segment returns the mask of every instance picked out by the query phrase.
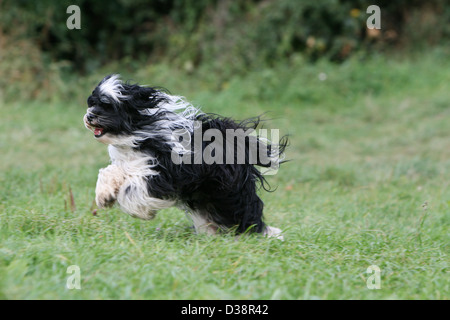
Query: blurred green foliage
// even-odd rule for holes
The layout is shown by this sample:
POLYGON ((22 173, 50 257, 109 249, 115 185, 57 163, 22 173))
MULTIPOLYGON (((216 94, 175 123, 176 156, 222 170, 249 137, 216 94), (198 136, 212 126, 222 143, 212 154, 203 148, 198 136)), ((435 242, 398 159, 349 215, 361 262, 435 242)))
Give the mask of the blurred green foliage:
POLYGON ((30 1, 24 0, 2 0, 0 4, 0 73, 9 76, 0 80, 0 95, 9 97, 14 88, 8 89, 8 85, 16 82, 27 83, 30 78, 40 81, 31 84, 27 94, 32 98, 59 81, 63 82, 61 74, 85 74, 116 61, 135 69, 144 64, 165 62, 190 72, 204 68, 215 74, 218 85, 222 84, 236 74, 242 74, 251 69, 269 67, 282 61, 290 62, 301 55, 312 61, 323 58, 342 62, 359 50, 365 52, 404 48, 421 48, 447 41, 450 34, 450 9, 445 0, 411 1, 335 0, 324 1, 270 0, 112 0, 107 2, 80 0, 57 1, 51 0, 30 1), (382 30, 369 31, 366 27, 367 6, 377 4, 381 9, 382 30), (65 24, 69 14, 65 12, 69 5, 78 5, 81 10, 81 30, 69 30, 65 24))

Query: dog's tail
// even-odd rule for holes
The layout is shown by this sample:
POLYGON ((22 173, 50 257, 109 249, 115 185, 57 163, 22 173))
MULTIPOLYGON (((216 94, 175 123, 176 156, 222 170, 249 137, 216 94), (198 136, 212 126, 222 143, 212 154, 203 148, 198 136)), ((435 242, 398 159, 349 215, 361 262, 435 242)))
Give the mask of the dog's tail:
POLYGON ((250 158, 254 152, 258 155, 255 165, 266 168, 277 170, 282 163, 286 162, 285 157, 285 151, 289 143, 289 139, 287 135, 285 135, 280 138, 278 129, 270 129, 270 139, 269 136, 269 130, 263 128, 257 129, 263 121, 262 116, 257 116, 259 117, 250 118, 240 122, 238 125, 245 130, 253 130, 254 134, 251 135, 256 143, 249 143, 249 148, 247 151, 250 158))
MULTIPOLYGON (((220 163, 241 165, 248 166, 249 171, 262 185, 265 190, 269 191, 270 188, 264 178, 264 175, 272 175, 276 173, 282 163, 286 162, 285 157, 285 150, 289 143, 288 136, 285 135, 280 138, 279 129, 265 129, 260 127, 260 123, 263 121, 261 116, 251 118, 241 121, 236 121, 232 119, 209 113, 203 113, 196 116, 195 120, 201 122, 202 137, 206 136, 208 130, 214 130, 209 132, 207 141, 202 141, 202 155, 211 153, 211 162, 221 158, 220 163), (211 136, 215 136, 217 132, 220 136, 222 143, 218 143, 216 138, 211 142, 211 136), (217 148, 221 149, 220 155, 217 154, 217 148), (214 149, 215 151, 213 156, 210 149, 214 149), (214 148, 210 146, 214 142, 214 148)), ((193 134, 193 140, 195 140, 197 134, 193 134)))

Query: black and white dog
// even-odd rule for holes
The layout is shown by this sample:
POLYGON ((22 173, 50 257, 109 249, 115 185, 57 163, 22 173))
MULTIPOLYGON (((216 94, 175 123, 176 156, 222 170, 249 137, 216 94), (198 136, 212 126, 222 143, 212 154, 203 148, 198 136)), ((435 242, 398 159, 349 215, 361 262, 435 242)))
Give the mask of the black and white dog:
POLYGON ((203 113, 189 103, 182 97, 170 95, 163 89, 122 82, 118 75, 109 75, 102 80, 87 100, 88 108, 84 118, 85 126, 92 131, 97 141, 107 144, 112 164, 100 170, 96 187, 96 203, 99 208, 109 207, 117 202, 122 211, 140 219, 152 219, 160 209, 176 206, 189 212, 197 232, 214 234, 219 230, 234 230, 238 233, 251 232, 282 238, 280 229, 267 226, 263 221, 263 203, 257 194, 257 187, 262 186, 266 191, 264 175, 254 166, 278 168, 287 142, 285 137, 275 144, 271 144, 266 138, 251 133, 259 125, 259 118, 238 122, 216 115, 203 113), (242 142, 235 147, 233 143, 237 140, 242 142), (223 141, 219 140, 224 136, 228 137, 223 141))

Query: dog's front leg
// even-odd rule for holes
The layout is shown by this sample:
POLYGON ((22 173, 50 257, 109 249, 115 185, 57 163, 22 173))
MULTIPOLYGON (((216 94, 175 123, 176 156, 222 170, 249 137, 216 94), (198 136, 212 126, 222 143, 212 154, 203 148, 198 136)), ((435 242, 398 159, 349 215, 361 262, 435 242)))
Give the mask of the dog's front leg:
POLYGON ((114 203, 116 201, 119 190, 121 186, 125 180, 125 176, 123 170, 117 165, 112 164, 104 168, 99 170, 98 178, 96 188, 96 196, 95 200, 98 207, 100 208, 111 207, 114 203))
POLYGON ((134 217, 146 220, 153 219, 159 210, 171 207, 175 205, 175 201, 173 200, 156 198, 151 195, 148 190, 148 178, 140 176, 129 176, 121 187, 117 196, 117 201, 122 211, 134 217))

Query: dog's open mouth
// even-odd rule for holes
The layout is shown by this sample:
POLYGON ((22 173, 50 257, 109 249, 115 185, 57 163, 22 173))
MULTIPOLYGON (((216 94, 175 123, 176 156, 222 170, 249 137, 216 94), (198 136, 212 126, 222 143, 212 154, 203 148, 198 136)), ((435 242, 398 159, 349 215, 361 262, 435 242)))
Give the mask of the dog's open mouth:
POLYGON ((93 130, 92 130, 95 136, 96 138, 97 136, 97 138, 102 136, 103 135, 105 130, 102 128, 98 127, 94 127, 93 130))
POLYGON ((106 130, 104 128, 92 125, 86 121, 85 122, 85 126, 91 131, 92 131, 95 137, 98 138, 102 136, 106 133, 106 130))

